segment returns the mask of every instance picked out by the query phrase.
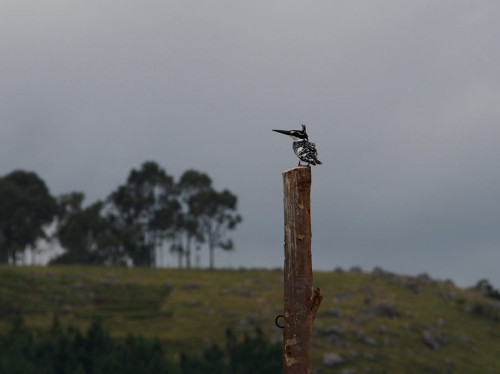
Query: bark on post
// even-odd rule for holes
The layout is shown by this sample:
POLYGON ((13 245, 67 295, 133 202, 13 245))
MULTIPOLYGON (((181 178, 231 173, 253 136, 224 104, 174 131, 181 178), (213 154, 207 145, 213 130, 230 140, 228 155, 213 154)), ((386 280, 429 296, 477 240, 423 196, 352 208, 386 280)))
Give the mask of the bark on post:
POLYGON ((284 187, 285 246, 284 285, 284 311, 285 321, 283 347, 283 374, 311 374, 311 355, 312 325, 322 298, 319 289, 313 289, 312 259, 311 248, 311 216, 310 207, 311 167, 296 167, 283 173, 284 187))

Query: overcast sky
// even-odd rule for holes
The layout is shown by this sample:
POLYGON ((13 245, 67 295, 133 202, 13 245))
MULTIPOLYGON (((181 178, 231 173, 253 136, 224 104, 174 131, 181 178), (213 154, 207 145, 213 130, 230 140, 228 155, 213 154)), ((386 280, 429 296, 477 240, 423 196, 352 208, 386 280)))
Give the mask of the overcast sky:
POLYGON ((313 261, 317 269, 327 270, 358 265, 367 271, 376 266, 402 274, 426 273, 468 287, 484 277, 500 287, 500 21, 500 2, 495 0, 275 1, 188 1, 4 0, 0 6, 0 176, 17 169, 35 171, 47 184, 54 195, 76 190, 85 192, 88 203, 105 197, 146 160, 154 160, 176 177, 191 167, 209 173, 218 189, 227 188, 239 196, 239 207, 245 221, 234 234, 236 250, 232 255, 217 254, 217 266, 283 266, 282 172, 297 164, 289 139, 270 129, 294 129, 304 122, 324 164, 313 168, 313 261))

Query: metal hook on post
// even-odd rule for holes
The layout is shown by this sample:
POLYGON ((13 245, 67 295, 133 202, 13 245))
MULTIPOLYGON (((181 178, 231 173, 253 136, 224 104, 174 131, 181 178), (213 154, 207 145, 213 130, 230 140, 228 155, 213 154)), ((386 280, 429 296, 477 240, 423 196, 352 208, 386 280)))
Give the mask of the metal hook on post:
POLYGON ((285 324, 281 325, 279 323, 279 319, 282 318, 286 320, 286 319, 285 315, 279 314, 281 315, 277 315, 275 319, 275 325, 279 328, 283 329, 285 328, 285 324))

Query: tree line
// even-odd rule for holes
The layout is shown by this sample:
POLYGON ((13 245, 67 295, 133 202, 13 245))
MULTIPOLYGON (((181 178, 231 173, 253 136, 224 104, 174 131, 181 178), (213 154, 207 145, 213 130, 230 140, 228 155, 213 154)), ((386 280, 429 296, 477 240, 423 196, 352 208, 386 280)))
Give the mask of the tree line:
POLYGON ((177 181, 154 161, 146 161, 138 170, 132 169, 124 183, 111 192, 107 198, 84 206, 85 196, 83 192, 70 192, 55 197, 51 195, 44 181, 36 173, 16 170, 0 178, 0 263, 18 264, 28 250, 43 251, 42 240, 53 243, 57 240, 66 252, 51 260, 51 264, 88 264, 127 265, 153 267, 159 265, 166 250, 176 253, 179 267, 192 267, 193 249, 209 248, 209 268, 215 268, 215 249, 231 250, 235 247, 229 234, 243 219, 237 211, 237 196, 227 189, 218 192, 213 186, 212 179, 205 173, 191 169, 184 172, 177 181))
POLYGON ((94 320, 85 332, 73 327, 63 327, 55 317, 51 328, 45 331, 27 327, 21 315, 17 314, 6 334, 0 337, 0 373, 39 374, 102 374, 109 373, 140 374, 268 374, 281 372, 281 344, 269 342, 260 328, 256 328, 254 334, 245 334, 243 339, 236 336, 231 329, 226 329, 226 343, 222 347, 214 344, 196 354, 169 351, 161 341, 128 334, 124 339, 114 339, 100 321, 94 320))

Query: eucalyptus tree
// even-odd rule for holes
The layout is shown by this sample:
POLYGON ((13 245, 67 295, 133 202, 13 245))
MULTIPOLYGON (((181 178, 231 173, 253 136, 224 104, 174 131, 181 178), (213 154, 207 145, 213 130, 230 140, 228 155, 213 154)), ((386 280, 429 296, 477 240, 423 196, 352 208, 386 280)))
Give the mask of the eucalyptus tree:
POLYGON ((82 211, 83 202, 85 199, 85 194, 82 192, 72 192, 59 195, 56 199, 57 207, 56 219, 55 223, 56 229, 54 235, 53 233, 54 238, 58 239, 59 232, 61 228, 65 226, 73 215, 77 214, 82 211))
POLYGON ((139 170, 132 169, 125 184, 118 187, 107 199, 107 205, 108 217, 121 236, 124 249, 136 266, 155 266, 157 258, 156 254, 165 239, 171 236, 174 229, 175 215, 180 210, 180 205, 177 199, 177 192, 174 179, 170 176, 154 161, 146 161, 139 170))
POLYGON ((212 184, 212 180, 207 174, 191 169, 189 169, 182 174, 177 184, 182 209, 176 217, 176 226, 177 234, 171 248, 179 254, 179 268, 182 264, 181 259, 182 255, 185 259, 185 264, 186 268, 191 268, 191 258, 193 241, 199 243, 203 242, 204 238, 201 226, 201 215, 194 211, 190 201, 195 196, 211 189, 212 184))
POLYGON ((194 215, 198 217, 200 224, 200 232, 204 237, 208 245, 209 251, 209 267, 213 270, 215 263, 215 249, 218 248, 225 250, 232 250, 234 246, 232 239, 227 237, 229 231, 234 230, 238 224, 242 221, 242 217, 236 213, 237 207, 237 196, 226 189, 218 193, 215 189, 209 188, 198 193, 192 196, 189 201, 190 208, 194 215))
POLYGON ((19 254, 24 252, 29 247, 35 248, 38 239, 47 238, 46 228, 53 220, 57 211, 57 205, 55 200, 51 195, 45 183, 36 173, 16 170, 0 178, 0 262, 16 264, 19 254))
POLYGON ((98 264, 121 265, 125 264, 125 254, 121 245, 120 239, 107 218, 103 214, 103 202, 98 201, 87 207, 71 210, 61 222, 58 226, 57 235, 59 242, 66 252, 50 262, 53 264, 98 264))

